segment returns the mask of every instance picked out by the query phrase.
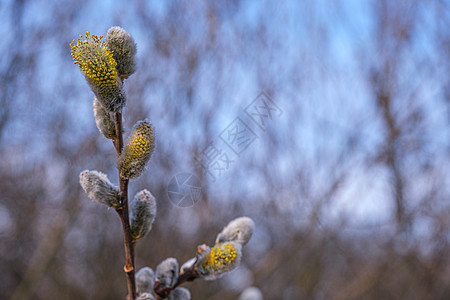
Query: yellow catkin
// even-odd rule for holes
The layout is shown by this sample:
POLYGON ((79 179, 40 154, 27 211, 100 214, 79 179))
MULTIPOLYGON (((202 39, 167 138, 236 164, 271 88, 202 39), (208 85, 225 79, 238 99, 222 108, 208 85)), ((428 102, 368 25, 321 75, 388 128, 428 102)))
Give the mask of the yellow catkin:
POLYGON ((116 64, 111 51, 107 48, 106 43, 96 36, 91 34, 87 31, 84 39, 73 40, 70 45, 71 49, 71 54, 74 61, 87 76, 100 86, 109 84, 109 81, 115 81, 116 69, 115 71, 116 64))
POLYGON ((233 263, 236 260, 237 254, 235 247, 230 243, 228 243, 221 245, 217 245, 212 248, 208 259, 201 265, 204 267, 209 267, 215 269, 219 269, 233 263))
POLYGON ((226 243, 221 243, 217 244, 213 247, 211 249, 205 245, 199 248, 198 255, 197 271, 201 277, 207 280, 213 280, 218 278, 224 274, 234 269, 239 265, 241 258, 242 254, 241 249, 241 244, 233 242, 228 242, 226 243))
POLYGON ((135 178, 141 174, 153 151, 155 146, 155 137, 153 129, 150 123, 146 121, 140 121, 135 125, 128 141, 121 155, 118 160, 118 168, 122 177, 127 178, 135 178))
POLYGON ((117 74, 116 68, 117 64, 113 57, 112 51, 108 49, 107 44, 103 41, 101 36, 92 35, 87 31, 84 37, 80 35, 80 38, 76 40, 74 39, 70 45, 71 49, 71 55, 75 63, 81 69, 93 91, 96 95, 99 101, 104 107, 110 111, 116 111, 124 106, 125 99, 122 90, 122 84, 120 79, 117 74))

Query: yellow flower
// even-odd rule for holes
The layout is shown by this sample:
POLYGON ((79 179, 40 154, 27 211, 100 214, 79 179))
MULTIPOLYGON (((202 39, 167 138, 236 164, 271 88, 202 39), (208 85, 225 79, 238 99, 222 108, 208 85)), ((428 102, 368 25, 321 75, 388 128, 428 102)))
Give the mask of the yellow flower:
POLYGON ((117 74, 116 67, 117 64, 113 57, 112 53, 108 48, 106 44, 102 39, 102 36, 91 35, 89 31, 87 31, 84 38, 81 34, 78 40, 74 39, 70 45, 71 49, 71 53, 74 63, 78 65, 84 74, 91 88, 97 97, 102 106, 109 111, 116 112, 120 110, 125 105, 125 97, 122 91, 122 83, 117 74))
POLYGON ((202 266, 206 266, 207 265, 219 267, 228 265, 232 263, 236 258, 237 254, 234 246, 230 243, 228 243, 221 245, 217 245, 211 249, 211 251, 208 260, 202 264, 202 266))
POLYGON ((233 242, 229 242, 225 243, 221 243, 217 244, 212 248, 210 250, 206 247, 206 250, 202 248, 199 254, 199 261, 197 264, 197 270, 201 276, 208 280, 212 280, 217 278, 221 276, 221 275, 234 269, 239 265, 242 254, 241 253, 241 244, 233 242))
POLYGON ((140 175, 144 169, 146 164, 150 158, 155 146, 155 137, 153 129, 151 125, 148 121, 140 121, 134 126, 130 137, 121 155, 118 160, 118 168, 122 177, 125 178, 134 178, 140 175))

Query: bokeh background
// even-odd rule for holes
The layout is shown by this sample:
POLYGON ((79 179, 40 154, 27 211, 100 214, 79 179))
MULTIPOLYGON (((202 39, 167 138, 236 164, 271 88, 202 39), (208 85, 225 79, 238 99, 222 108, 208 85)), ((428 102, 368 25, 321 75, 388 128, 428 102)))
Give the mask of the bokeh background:
POLYGON ((238 270, 214 282, 197 281, 183 285, 191 290, 194 299, 236 299, 245 287, 258 286, 266 299, 450 299, 450 126, 450 1, 185 1, 1 0, 0 9, 0 299, 125 299, 126 292, 121 224, 115 212, 89 200, 78 184, 79 173, 86 169, 102 171, 118 183, 113 144, 98 133, 92 111, 92 93, 70 55, 69 43, 85 31, 104 36, 110 26, 120 25, 132 34, 138 46, 137 71, 125 83, 128 101, 124 114, 127 133, 136 121, 148 118, 156 127, 157 147, 145 174, 130 183, 130 197, 144 187, 152 191, 158 201, 158 216, 149 235, 137 244, 137 267, 154 267, 166 257, 175 257, 181 263, 194 256, 198 244, 213 244, 216 235, 229 220, 244 215, 255 219, 256 230, 238 270), (168 198, 167 185, 174 176, 182 172, 193 174, 201 181, 201 199, 191 207, 177 207, 168 198), (240 155, 233 154, 220 137, 238 116, 257 137, 240 155), (198 161, 212 143, 233 161, 223 170, 202 168, 198 161), (261 110, 266 125, 260 128, 245 111, 260 94, 279 110, 261 110))

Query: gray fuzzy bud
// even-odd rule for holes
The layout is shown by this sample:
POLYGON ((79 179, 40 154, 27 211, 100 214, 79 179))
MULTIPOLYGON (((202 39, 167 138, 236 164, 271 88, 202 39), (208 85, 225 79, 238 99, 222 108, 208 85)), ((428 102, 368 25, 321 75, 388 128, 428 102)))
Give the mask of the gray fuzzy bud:
POLYGON ((218 235, 216 239, 216 244, 221 243, 232 241, 245 245, 250 239, 253 233, 255 225, 253 219, 246 217, 241 217, 235 219, 228 224, 218 235))
POLYGON ((103 136, 108 139, 114 139, 115 137, 115 123, 113 115, 107 110, 102 106, 96 97, 94 97, 93 104, 93 110, 97 127, 103 136))
POLYGON ((89 197, 93 200, 99 203, 104 204, 111 207, 120 207, 120 196, 119 189, 115 186, 112 185, 105 174, 100 172, 86 170, 80 173, 80 183, 82 187, 89 197))
POLYGON ((120 27, 114 26, 109 29, 105 38, 105 42, 107 43, 108 47, 112 52, 114 60, 118 63, 116 67, 118 74, 121 78, 126 78, 135 72, 135 67, 136 45, 132 37, 127 31, 120 27))
POLYGON ((263 296, 260 290, 256 287, 248 287, 242 292, 238 299, 239 300, 263 300, 263 296))
POLYGON ((130 222, 132 238, 135 240, 139 239, 145 236, 150 230, 155 219, 157 210, 156 201, 155 197, 147 190, 141 190, 135 197, 131 204, 130 211, 130 222))
POLYGON ((173 287, 176 282, 177 282, 178 278, 178 263, 176 259, 174 258, 167 258, 167 259, 163 261, 157 266, 156 273, 156 280, 159 281, 159 288, 173 287))
POLYGON ((142 267, 136 274, 136 284, 137 292, 141 294, 147 292, 151 293, 153 289, 155 278, 154 271, 149 267, 142 267))
POLYGON ((155 300, 154 296, 150 293, 143 293, 136 299, 139 300, 155 300))
POLYGON ((190 300, 191 298, 191 294, 189 290, 183 287, 177 287, 170 293, 168 299, 171 300, 190 300))
POLYGON ((190 259, 183 264, 180 268, 180 274, 182 274, 186 272, 190 269, 192 268, 192 267, 195 263, 197 259, 198 258, 192 258, 190 259))

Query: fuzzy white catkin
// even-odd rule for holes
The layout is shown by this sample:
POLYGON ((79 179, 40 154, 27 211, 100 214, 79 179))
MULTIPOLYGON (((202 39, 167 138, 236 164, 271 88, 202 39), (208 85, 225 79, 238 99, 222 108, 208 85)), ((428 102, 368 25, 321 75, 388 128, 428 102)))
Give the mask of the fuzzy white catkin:
POLYGON ((174 258, 167 258, 167 259, 163 261, 157 266, 156 273, 156 278, 160 283, 159 285, 161 288, 172 287, 174 286, 178 279, 178 263, 176 259, 174 258))
POLYGON ((151 293, 153 289, 155 278, 154 271, 149 267, 142 267, 136 274, 136 284, 137 292, 141 294, 142 293, 150 292, 151 293))
POLYGON ((98 100, 97 97, 94 97, 93 104, 93 110, 96 123, 97 127, 102 135, 107 139, 111 139, 115 138, 115 122, 113 117, 111 113, 102 106, 98 100))
POLYGON ((180 274, 183 274, 184 273, 193 266, 196 261, 196 258, 192 258, 190 259, 183 264, 180 268, 180 274))
POLYGON ((189 300, 191 299, 191 295, 190 291, 186 288, 182 287, 177 287, 170 293, 168 299, 171 300, 189 300))
POLYGON ((131 35, 127 31, 122 28, 118 26, 113 26, 108 30, 105 38, 105 42, 107 43, 108 47, 112 52, 113 57, 117 64, 116 67, 119 77, 126 78, 135 72, 136 65, 135 60, 136 52, 136 45, 131 35))
POLYGON ((154 296, 150 293, 143 293, 136 299, 139 300, 155 300, 154 296))
POLYGON ((216 243, 222 243, 232 241, 239 243, 243 245, 247 244, 251 237, 253 233, 255 225, 253 220, 248 217, 239 217, 230 222, 218 235, 216 239, 216 243))
POLYGON ((112 207, 120 207, 120 196, 118 187, 112 185, 105 174, 97 171, 92 171, 86 170, 80 173, 80 184, 89 197, 93 200, 99 203, 112 207))
POLYGON ((156 198, 147 190, 143 190, 136 194, 135 199, 131 202, 130 211, 130 223, 132 238, 135 240, 139 239, 145 236, 150 230, 155 219, 157 211, 156 198))
POLYGON ((256 287, 248 287, 242 292, 238 299, 239 300, 263 300, 263 296, 260 290, 256 287))

